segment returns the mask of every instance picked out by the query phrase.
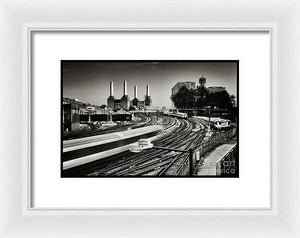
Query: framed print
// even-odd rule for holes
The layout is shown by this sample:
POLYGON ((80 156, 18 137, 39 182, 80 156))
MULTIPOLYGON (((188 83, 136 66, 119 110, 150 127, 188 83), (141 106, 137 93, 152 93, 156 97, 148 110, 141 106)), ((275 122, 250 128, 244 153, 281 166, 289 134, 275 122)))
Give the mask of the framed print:
POLYGON ((0 237, 182 237, 300 237, 299 224, 299 139, 299 71, 300 1, 264 1, 256 2, 227 0, 225 5, 219 2, 191 1, 136 2, 82 1, 13 1, 1 1, 1 89, 1 147, 0 237))
POLYGON ((62 60, 61 65, 62 104, 61 129, 61 177, 211 177, 238 177, 238 61, 180 61, 176 60, 152 61, 143 60, 133 61, 82 61, 74 60, 68 61, 62 60), (180 77, 188 79, 190 74, 198 74, 202 71, 217 75, 206 81, 212 85, 216 83, 223 86, 207 86, 205 77, 199 75, 199 84, 194 81, 176 82, 180 77), (78 97, 85 98, 93 103, 79 101, 78 97), (145 95, 138 91, 138 86, 145 89, 145 95), (122 83, 122 94, 117 90, 122 83), (93 92, 97 84, 100 91, 93 92), (107 77, 115 81, 106 81, 107 77), (85 75, 83 80, 79 75, 85 75), (150 86, 153 91, 150 95, 150 86))

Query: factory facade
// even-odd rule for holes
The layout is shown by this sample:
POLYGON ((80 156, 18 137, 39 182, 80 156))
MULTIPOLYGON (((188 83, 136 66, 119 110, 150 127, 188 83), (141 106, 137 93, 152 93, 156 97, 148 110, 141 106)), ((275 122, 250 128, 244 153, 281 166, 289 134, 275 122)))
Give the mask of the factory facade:
POLYGON ((124 81, 123 88, 123 95, 120 99, 116 99, 113 95, 113 82, 110 82, 110 95, 108 99, 107 100, 107 105, 110 109, 115 110, 125 109, 125 110, 129 109, 129 97, 127 93, 127 83, 128 82, 124 81))
POLYGON ((146 100, 142 101, 137 98, 137 86, 134 86, 134 97, 132 101, 131 102, 127 92, 127 83, 125 80, 123 83, 123 95, 120 99, 114 98, 113 82, 110 82, 110 95, 107 100, 107 105, 109 109, 114 110, 121 110, 119 109, 129 110, 130 106, 133 106, 138 108, 142 108, 146 106, 151 106, 152 100, 151 101, 150 90, 149 85, 146 86, 146 92, 145 99, 146 100))
MULTIPOLYGON (((180 89, 181 88, 185 86, 187 89, 191 90, 195 90, 196 88, 196 84, 195 82, 187 81, 185 82, 177 82, 172 88, 172 95, 173 95, 177 94, 180 89)), ((199 87, 202 88, 206 88, 209 93, 214 93, 224 91, 226 90, 225 87, 218 86, 208 87, 207 88, 205 87, 206 83, 206 78, 202 76, 202 77, 199 78, 199 87)))

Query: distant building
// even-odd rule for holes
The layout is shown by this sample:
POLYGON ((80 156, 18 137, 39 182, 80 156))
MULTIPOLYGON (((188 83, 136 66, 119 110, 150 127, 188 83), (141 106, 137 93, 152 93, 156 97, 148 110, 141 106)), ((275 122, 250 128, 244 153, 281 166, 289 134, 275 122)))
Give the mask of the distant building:
POLYGON ((195 90, 196 83, 195 82, 187 81, 185 82, 177 82, 175 86, 172 89, 172 95, 173 95, 177 94, 181 87, 182 88, 184 86, 189 89, 195 90))
POLYGON ((130 105, 137 106, 139 105, 139 100, 136 98, 134 98, 131 102, 130 100, 130 105))
POLYGON ((77 99, 63 98, 63 102, 62 109, 63 109, 62 116, 63 131, 71 131, 79 128, 80 120, 80 114, 88 114, 90 110, 86 110, 87 104, 81 102, 77 99))
POLYGON ((129 110, 129 108, 133 106, 136 107, 142 108, 145 106, 151 106, 152 102, 151 97, 149 91, 149 85, 146 86, 146 92, 145 99, 144 101, 140 101, 137 97, 137 86, 134 86, 134 96, 133 100, 130 101, 129 97, 127 93, 127 83, 128 82, 124 81, 123 88, 123 95, 120 99, 116 99, 113 95, 113 82, 110 82, 110 95, 107 100, 107 106, 112 110, 118 110, 122 109, 129 110))
POLYGON ((137 86, 134 86, 134 99, 129 103, 134 106, 138 106, 138 103, 139 101, 137 97, 137 86))
POLYGON ((142 108, 145 106, 145 102, 143 101, 138 101, 137 107, 142 108))
POLYGON ((121 109, 117 111, 113 114, 130 114, 130 113, 123 109, 121 109))
POLYGON ((130 105, 133 106, 137 107, 138 108, 144 108, 146 106, 151 106, 152 102, 151 97, 149 91, 149 85, 147 85, 146 88, 146 92, 145 99, 144 101, 140 101, 137 97, 137 86, 134 86, 134 98, 131 102, 130 100, 130 105))
POLYGON ((123 95, 121 99, 120 98, 121 102, 121 108, 124 109, 128 110, 129 108, 130 102, 129 104, 130 101, 128 95, 123 95))
POLYGON ((151 106, 152 101, 151 98, 149 90, 149 85, 147 85, 146 88, 145 105, 146 106, 151 106))
POLYGON ((121 105, 121 99, 114 99, 114 103, 112 108, 111 106, 111 109, 116 110, 120 110, 122 108, 121 105))
POLYGON ((213 87, 208 87, 207 89, 209 93, 214 93, 218 92, 225 91, 225 87, 217 86, 213 87))
POLYGON ((159 106, 145 106, 145 111, 150 112, 154 112, 161 111, 161 107, 159 106))
POLYGON ((107 100, 107 106, 112 109, 114 109, 115 99, 113 95, 113 82, 110 82, 110 95, 108 99, 107 100))
POLYGON ((203 77, 203 74, 201 78, 199 78, 199 81, 200 87, 205 87, 206 82, 206 78, 203 77))
POLYGON ((130 101, 128 96, 127 93, 127 83, 128 82, 124 81, 123 88, 123 97, 122 95, 121 99, 116 99, 113 95, 113 82, 110 82, 110 95, 107 100, 107 104, 110 109, 114 110, 118 110, 122 108, 123 109, 128 110, 130 105, 130 101))

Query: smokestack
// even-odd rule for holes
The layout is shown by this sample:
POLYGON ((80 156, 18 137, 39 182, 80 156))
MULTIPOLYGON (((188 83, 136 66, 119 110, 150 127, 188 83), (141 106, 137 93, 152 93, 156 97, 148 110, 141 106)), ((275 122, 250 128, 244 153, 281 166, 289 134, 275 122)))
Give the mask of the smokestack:
POLYGON ((110 96, 113 96, 113 82, 111 80, 110 85, 110 96))
POLYGON ((150 96, 149 91, 149 85, 147 85, 146 88, 146 96, 150 96))
POLYGON ((124 81, 123 88, 123 95, 127 95, 127 83, 128 82, 124 81))
POLYGON ((134 98, 137 98, 137 86, 134 86, 134 98))

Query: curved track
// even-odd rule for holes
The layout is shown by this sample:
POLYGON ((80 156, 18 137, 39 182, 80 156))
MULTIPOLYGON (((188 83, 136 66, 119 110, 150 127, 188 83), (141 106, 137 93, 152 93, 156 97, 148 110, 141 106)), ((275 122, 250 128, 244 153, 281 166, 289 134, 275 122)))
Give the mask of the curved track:
POLYGON ((152 115, 148 116, 141 113, 139 113, 135 114, 136 121, 126 122, 120 125, 120 123, 113 125, 107 127, 107 125, 100 122, 93 122, 95 123, 89 122, 84 124, 84 126, 71 132, 67 133, 66 132, 63 136, 63 140, 77 139, 80 138, 93 136, 112 133, 126 130, 130 127, 133 128, 137 128, 150 125, 153 125, 157 123, 157 116, 152 115))
MULTIPOLYGON (((111 176, 167 176, 172 175, 172 167, 176 162, 186 158, 186 155, 179 152, 172 152, 159 149, 150 149, 137 154, 126 152, 118 155, 111 161, 103 162, 105 161, 100 161, 89 168, 82 168, 81 174, 88 176, 98 176, 102 177, 111 176)), ((152 142, 156 146, 185 150, 192 147, 194 143, 199 143, 203 138, 205 133, 206 125, 193 119, 183 119, 160 115, 159 118, 160 123, 164 126, 167 133, 163 135, 157 140, 152 142), (199 129, 198 131, 193 131, 197 124, 199 129)), ((157 116, 153 116, 148 119, 147 123, 157 123, 157 116)))

